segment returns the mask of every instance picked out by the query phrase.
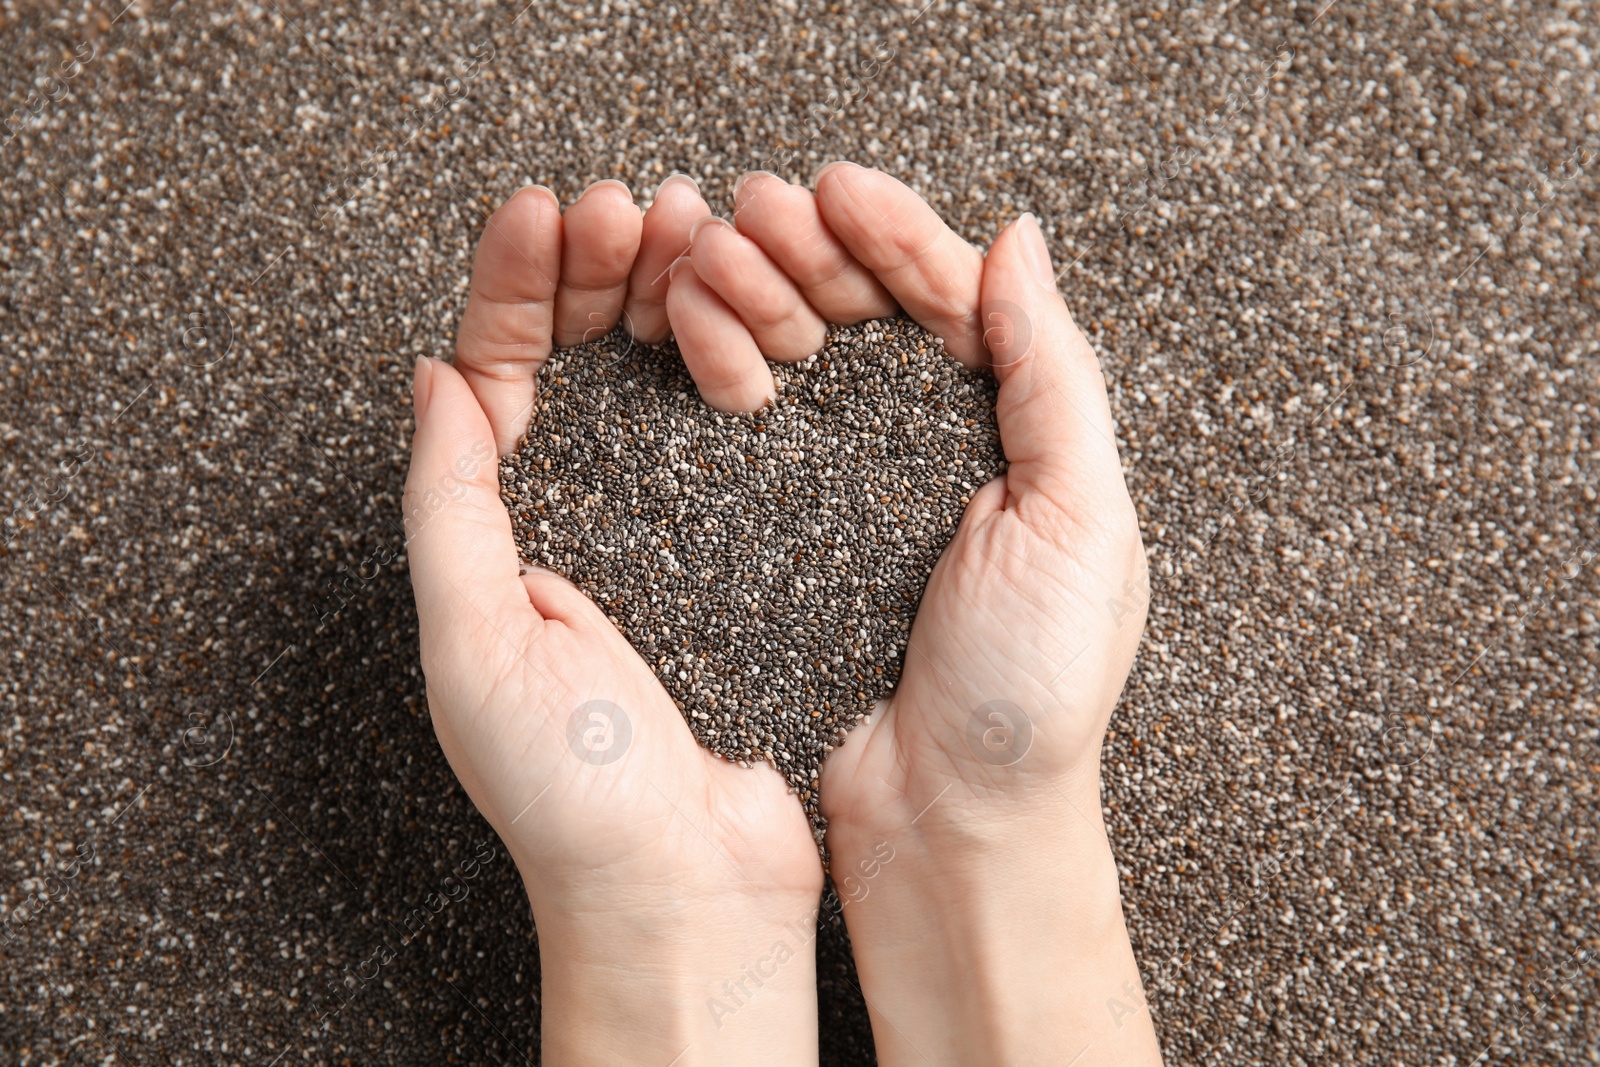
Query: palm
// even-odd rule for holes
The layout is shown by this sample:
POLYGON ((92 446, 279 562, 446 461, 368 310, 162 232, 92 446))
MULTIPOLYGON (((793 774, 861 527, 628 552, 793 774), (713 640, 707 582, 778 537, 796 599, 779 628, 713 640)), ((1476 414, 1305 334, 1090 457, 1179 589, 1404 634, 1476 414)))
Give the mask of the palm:
POLYGON ((845 747, 830 762, 824 790, 829 818, 853 824, 893 799, 982 797, 1002 787, 1011 791, 1050 792, 1073 775, 1092 775, 1098 767, 1098 743, 1117 692, 1096 679, 1121 679, 1128 669, 1143 622, 1143 551, 1129 551, 1116 526, 1101 530, 1078 524, 1046 500, 1008 500, 1007 476, 1001 476, 978 494, 929 583, 912 632, 899 687, 872 718, 864 743, 845 747))
POLYGON ((467 677, 451 677, 449 692, 430 684, 430 702, 462 709, 436 722, 441 744, 476 803, 519 859, 554 881, 625 885, 747 882, 752 889, 805 889, 816 882, 817 852, 803 814, 777 775, 732 766, 701 749, 689 734, 674 703, 645 665, 597 610, 589 612, 550 576, 528 578, 530 606, 507 623, 486 621, 473 638, 490 655, 483 669, 467 677))

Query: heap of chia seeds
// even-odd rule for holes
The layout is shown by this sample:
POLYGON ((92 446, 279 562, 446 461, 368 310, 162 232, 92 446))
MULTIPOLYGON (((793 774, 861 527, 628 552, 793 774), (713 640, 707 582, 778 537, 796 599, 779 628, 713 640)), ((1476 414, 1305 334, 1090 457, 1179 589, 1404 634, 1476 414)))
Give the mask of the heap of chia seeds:
POLYGON ((779 390, 775 401, 755 414, 722 414, 703 404, 674 346, 635 346, 622 336, 559 351, 544 367, 529 431, 501 468, 502 490, 523 560, 562 573, 596 601, 656 674, 703 745, 733 762, 771 762, 786 778, 818 828, 816 781, 824 755, 896 685, 922 590, 974 492, 1005 468, 994 416, 995 384, 988 372, 960 368, 930 333, 902 317, 835 329, 821 353, 802 363, 772 366, 779 390))

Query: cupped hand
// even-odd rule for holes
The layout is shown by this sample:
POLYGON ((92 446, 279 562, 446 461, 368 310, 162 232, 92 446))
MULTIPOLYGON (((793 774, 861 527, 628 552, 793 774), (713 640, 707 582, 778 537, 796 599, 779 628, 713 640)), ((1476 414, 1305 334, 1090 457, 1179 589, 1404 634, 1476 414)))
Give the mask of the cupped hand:
POLYGON ((1122 479, 1106 392, 1095 355, 1061 300, 1043 236, 1031 215, 1006 228, 986 257, 955 233, 912 190, 882 172, 840 162, 820 171, 815 194, 763 171, 746 174, 735 187, 735 227, 708 216, 691 227, 691 252, 674 274, 668 309, 704 302, 722 311, 715 330, 694 331, 700 323, 670 315, 681 345, 725 351, 726 378, 771 387, 766 359, 802 358, 818 347, 826 326, 904 311, 945 341, 946 351, 969 367, 989 367, 1000 382, 997 416, 1010 469, 976 495, 924 594, 899 688, 829 761, 822 784, 825 812, 838 835, 916 797, 928 785, 958 806, 962 793, 985 800, 1002 787, 1013 800, 1034 794, 1056 804, 1064 787, 1097 787, 1099 744, 1141 634, 1147 579, 1137 518, 1122 479))
POLYGON ((689 261, 697 278, 738 313, 726 336, 753 346, 743 363, 752 375, 766 373, 755 350, 783 359, 776 335, 809 337, 813 321, 847 323, 903 310, 945 341, 946 351, 969 367, 989 367, 1000 383, 997 416, 1010 469, 976 495, 924 593, 898 691, 831 757, 822 783, 825 813, 838 832, 883 810, 888 799, 915 805, 920 786, 987 799, 998 789, 1060 802, 1062 786, 1097 786, 1100 742, 1140 638, 1148 582, 1136 514, 1123 482, 1106 391, 1096 357, 1061 300, 1043 235, 1031 215, 1006 228, 986 256, 955 234, 915 192, 882 172, 840 162, 820 171, 815 194, 762 171, 745 175, 735 190, 737 230, 713 219, 694 227, 689 261), (766 303, 739 293, 769 278, 766 303))
POLYGON ((939 820, 958 830, 968 807, 985 820, 998 800, 1015 816, 1028 803, 1055 808, 1068 799, 1098 810, 1100 744, 1141 636, 1148 582, 1136 514, 1123 481, 1107 397, 1097 360, 1060 298, 1039 225, 1030 215, 1004 229, 982 267, 978 317, 989 362, 1000 384, 996 413, 1009 469, 975 494, 927 586, 915 621, 899 687, 830 759, 821 784, 824 812, 841 834, 903 814, 910 817, 939 795, 939 820))
POLYGON ((649 668, 597 607, 568 582, 552 573, 521 568, 498 484, 498 456, 515 443, 529 420, 537 371, 554 346, 602 336, 625 317, 641 337, 659 340, 667 331, 671 263, 689 246, 688 228, 707 212, 691 182, 668 181, 643 219, 623 186, 608 182, 592 187, 562 218, 553 195, 538 187, 520 192, 489 219, 480 243, 454 365, 419 360, 414 397, 416 429, 405 500, 408 543, 430 710, 441 747, 477 807, 500 835, 522 872, 540 935, 546 1062, 717 1062, 772 1058, 770 1033, 789 1034, 778 1062, 815 1062, 815 988, 809 946, 798 939, 814 915, 823 880, 817 850, 800 805, 772 767, 740 768, 704 751, 649 668), (790 941, 797 957, 748 1002, 717 1001, 720 980, 740 981, 744 965, 768 957, 777 938, 790 941))
POLYGON ((1148 580, 1137 518, 1123 481, 1105 386, 1096 357, 1058 294, 1054 270, 1038 222, 1028 215, 1004 229, 985 257, 957 236, 908 188, 878 172, 843 163, 820 173, 814 198, 763 175, 760 200, 739 210, 738 224, 822 306, 841 317, 883 313, 857 280, 841 293, 836 281, 864 268, 896 303, 945 341, 948 352, 969 366, 989 365, 1000 384, 996 413, 1009 470, 976 493, 928 584, 914 624, 899 685, 825 762, 819 788, 835 882, 842 898, 881 1063, 1159 1063, 1159 1054, 1122 917, 1115 865, 1103 825, 1099 795, 1101 742, 1142 634, 1148 580), (840 251, 853 266, 834 270, 840 251))

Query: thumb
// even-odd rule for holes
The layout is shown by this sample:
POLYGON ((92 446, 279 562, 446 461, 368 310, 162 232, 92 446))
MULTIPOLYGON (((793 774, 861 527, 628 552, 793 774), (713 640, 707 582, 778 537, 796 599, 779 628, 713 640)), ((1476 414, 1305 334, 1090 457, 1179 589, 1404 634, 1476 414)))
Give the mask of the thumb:
POLYGON ((1008 464, 1009 495, 1039 492, 1063 504, 1102 487, 1123 485, 1107 394, 1096 355, 1076 325, 1059 294, 1049 254, 1036 219, 1028 213, 1009 225, 996 239, 985 260, 980 297, 980 314, 984 339, 1000 389, 995 411, 1008 464))
POLYGON ((509 516, 499 496, 498 453, 491 426, 471 388, 453 366, 423 357, 417 361, 413 403, 416 428, 403 504, 410 566, 425 650, 455 650, 469 656, 483 652, 481 648, 455 648, 482 634, 480 623, 487 621, 505 636, 519 613, 538 621, 519 575, 519 564, 509 516))
POLYGON ((502 452, 511 451, 528 423, 535 392, 535 377, 552 350, 552 333, 563 246, 563 221, 557 199, 550 190, 535 186, 519 191, 489 218, 474 256, 470 295, 458 330, 455 365, 477 396, 502 452))

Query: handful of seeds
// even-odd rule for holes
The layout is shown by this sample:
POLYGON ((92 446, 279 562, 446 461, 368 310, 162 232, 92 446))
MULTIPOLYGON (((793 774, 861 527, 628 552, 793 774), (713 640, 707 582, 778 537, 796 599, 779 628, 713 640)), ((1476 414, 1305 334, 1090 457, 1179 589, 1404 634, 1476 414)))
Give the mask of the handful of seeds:
POLYGON ((823 351, 802 364, 774 365, 778 399, 755 414, 721 414, 703 404, 674 346, 637 347, 622 335, 560 351, 546 364, 529 429, 518 450, 501 461, 501 486, 523 560, 562 573, 594 599, 655 672, 704 746, 733 762, 772 762, 800 796, 820 836, 815 784, 822 758, 898 681, 913 620, 929 576, 974 491, 1006 468, 994 416, 995 384, 988 372, 965 370, 922 328, 901 317, 835 329, 823 351))

